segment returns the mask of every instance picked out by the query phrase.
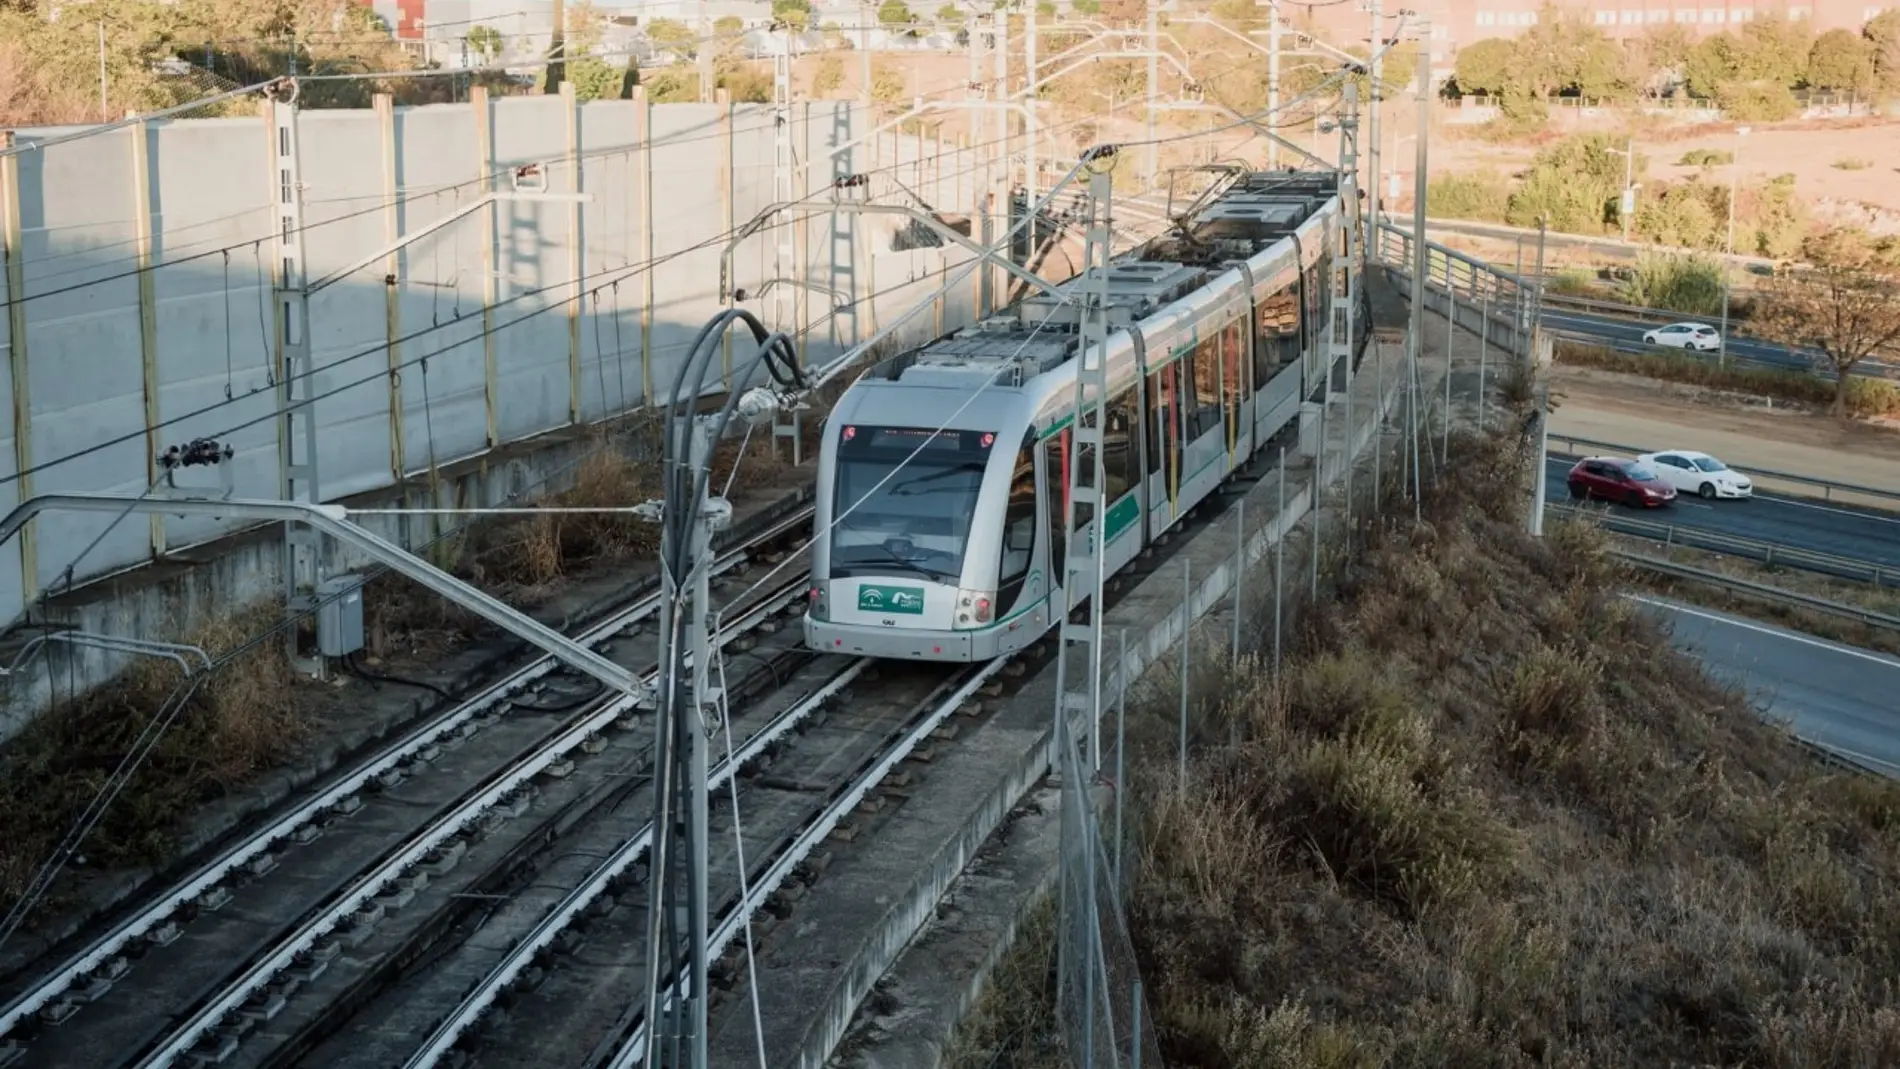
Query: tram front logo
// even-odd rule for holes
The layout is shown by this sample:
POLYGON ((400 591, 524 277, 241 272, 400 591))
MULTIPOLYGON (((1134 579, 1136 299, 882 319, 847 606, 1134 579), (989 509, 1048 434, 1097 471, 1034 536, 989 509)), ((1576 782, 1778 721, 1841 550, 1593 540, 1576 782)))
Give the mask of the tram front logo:
POLYGON ((911 615, 922 615, 924 608, 924 588, 861 584, 858 593, 858 607, 860 611, 877 612, 911 615))

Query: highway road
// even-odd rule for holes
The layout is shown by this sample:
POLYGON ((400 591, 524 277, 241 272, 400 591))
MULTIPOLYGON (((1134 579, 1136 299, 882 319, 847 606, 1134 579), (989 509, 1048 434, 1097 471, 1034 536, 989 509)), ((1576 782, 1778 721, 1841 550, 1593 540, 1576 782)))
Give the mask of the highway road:
MULTIPOLYGON (((1668 507, 1644 510, 1593 502, 1593 507, 1604 508, 1613 530, 1619 517, 1803 549, 1811 552, 1900 568, 1900 513, 1886 512, 1757 491, 1755 499, 1706 501, 1692 495, 1680 496, 1668 507)), ((1553 453, 1547 458, 1547 499, 1552 502, 1569 502, 1565 477, 1577 458, 1553 453)))
POLYGON ((1900 775, 1900 705, 1892 697, 1900 688, 1900 659, 1725 614, 1646 595, 1628 595, 1668 622, 1674 644, 1699 659, 1714 678, 1742 687, 1749 697, 1772 717, 1789 721, 1797 735, 1884 775, 1900 775))
MULTIPOLYGON (((1655 322, 1642 322, 1605 315, 1558 310, 1546 305, 1542 319, 1545 328, 1555 333, 1572 335, 1585 340, 1613 342, 1642 351, 1653 349, 1660 354, 1671 354, 1677 351, 1646 345, 1643 341, 1644 332, 1662 324, 1655 322)), ((1833 377, 1831 371, 1819 370, 1815 356, 1774 343, 1731 334, 1728 346, 1730 356, 1778 369, 1833 377)), ((1856 367, 1855 374, 1879 374, 1882 369, 1870 362, 1868 366, 1856 367)), ((1694 355, 1713 361, 1716 353, 1694 355)), ((1710 319, 1707 325, 1719 327, 1719 320, 1710 319)))

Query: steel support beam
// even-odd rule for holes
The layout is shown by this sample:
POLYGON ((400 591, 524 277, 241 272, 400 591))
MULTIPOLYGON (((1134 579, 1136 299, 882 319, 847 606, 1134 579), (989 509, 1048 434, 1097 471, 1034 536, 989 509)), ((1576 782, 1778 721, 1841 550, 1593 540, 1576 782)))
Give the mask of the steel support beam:
POLYGON ((300 524, 386 566, 617 691, 637 697, 646 695, 634 673, 377 535, 347 520, 348 510, 338 505, 247 499, 158 498, 106 493, 43 494, 20 504, 0 520, 0 544, 4 544, 40 514, 57 511, 202 516, 300 524))

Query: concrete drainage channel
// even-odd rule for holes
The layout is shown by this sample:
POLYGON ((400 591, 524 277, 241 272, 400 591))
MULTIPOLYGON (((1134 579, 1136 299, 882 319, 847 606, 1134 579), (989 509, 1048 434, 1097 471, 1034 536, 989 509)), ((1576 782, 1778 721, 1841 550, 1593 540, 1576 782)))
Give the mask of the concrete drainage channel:
MULTIPOLYGON (((759 973, 770 977, 758 992, 771 1066, 818 1067, 831 1060, 871 990, 933 919, 946 892, 1002 825, 1025 815, 1024 800, 1040 796, 1052 759, 1048 722, 1054 699, 1053 671, 1028 674, 1014 695, 993 690, 983 719, 965 726, 953 745, 938 748, 926 777, 896 811, 866 816, 859 829, 869 849, 838 843, 820 880, 778 927, 796 927, 796 940, 769 939, 759 956, 759 973)), ((1111 603, 1106 630, 1114 656, 1116 632, 1126 629, 1126 655, 1118 665, 1105 665, 1104 702, 1176 649, 1185 630, 1181 569, 1156 566, 1111 603)), ((1186 601, 1189 620, 1224 607, 1236 580, 1235 531, 1230 523, 1205 523, 1173 546, 1173 555, 1190 557, 1193 582, 1186 601)), ((1344 474, 1347 456, 1358 457, 1378 432, 1381 421, 1371 418, 1376 396, 1381 417, 1402 397, 1398 375, 1387 368, 1380 397, 1370 356, 1355 383, 1355 426, 1328 418, 1326 459, 1319 482, 1329 487, 1344 474)), ((1275 515, 1276 481, 1271 474, 1246 492, 1246 515, 1272 517, 1251 530, 1242 552, 1248 568, 1271 557, 1274 545, 1308 515, 1314 498, 1310 481, 1296 490, 1290 479, 1285 511, 1275 515)), ((712 1064, 755 1064, 758 1040, 748 1010, 734 1007, 716 1020, 712 1064)), ((979 984, 966 982, 932 987, 948 1003, 909 1007, 937 1039, 953 1029, 979 984)), ((998 950, 958 958, 964 969, 977 969, 998 950)), ((890 1064, 935 1064, 935 1041, 924 1057, 890 1064)), ((1024 896, 1046 875, 1008 889, 1024 896)), ((1013 926, 1013 915, 1001 925, 1000 941, 1013 926)))
MULTIPOLYGON (((542 658, 422 726, 375 758, 340 777, 151 903, 12 1002, 4 1018, 12 1057, 30 1056, 34 1064, 114 1064, 152 1046, 152 1037, 167 1030, 181 997, 200 1011, 152 1052, 144 1064, 165 1064, 228 1021, 243 1032, 280 1012, 280 996, 325 972, 341 941, 319 937, 370 928, 435 876, 455 868, 472 845, 500 823, 493 813, 525 814, 534 802, 536 776, 558 781, 573 769, 572 755, 601 748, 601 729, 629 714, 630 701, 574 692, 575 679, 542 658), (272 933, 294 920, 314 894, 332 903, 291 938, 275 940, 272 933), (453 803, 449 814, 420 835, 405 839, 422 811, 453 803), (383 851, 370 876, 356 881, 363 846, 383 851), (223 979, 233 960, 257 960, 234 985, 223 979), (136 990, 161 977, 163 994, 136 990), (490 776, 498 758, 505 771, 490 776)), ((592 646, 609 646, 657 608, 657 597, 647 597, 578 636, 592 646)), ((798 600, 799 583, 773 588, 729 633, 759 624, 798 600)), ((810 516, 808 507, 767 527, 755 545, 795 533, 810 516)), ((728 571, 745 563, 743 554, 729 554, 719 563, 728 571)), ((204 1053, 222 1051, 227 1043, 215 1037, 204 1053)))

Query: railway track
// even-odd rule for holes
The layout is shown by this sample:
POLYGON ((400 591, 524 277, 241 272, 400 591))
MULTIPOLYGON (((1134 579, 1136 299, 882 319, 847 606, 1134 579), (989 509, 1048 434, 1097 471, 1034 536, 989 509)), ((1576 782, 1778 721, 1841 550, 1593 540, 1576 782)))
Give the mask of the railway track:
MULTIPOLYGON (((321 987, 346 948, 354 950, 375 934, 420 928, 438 912, 416 907, 418 898, 449 898, 523 859, 615 789, 602 787, 598 757, 611 749, 623 763, 629 756, 615 735, 640 722, 639 700, 610 693, 543 656, 422 725, 263 825, 184 880, 158 894, 59 966, 13 991, 0 1017, 0 1063, 87 1067, 228 1064, 247 1035, 278 1019, 304 989, 321 987)), ((578 640, 650 675, 653 639, 638 630, 658 609, 658 594, 650 594, 575 636, 578 640)), ((724 643, 799 607, 803 577, 792 575, 725 611, 724 643)), ((714 563, 722 575, 743 570, 748 553, 803 531, 811 514, 805 507, 714 563)))

